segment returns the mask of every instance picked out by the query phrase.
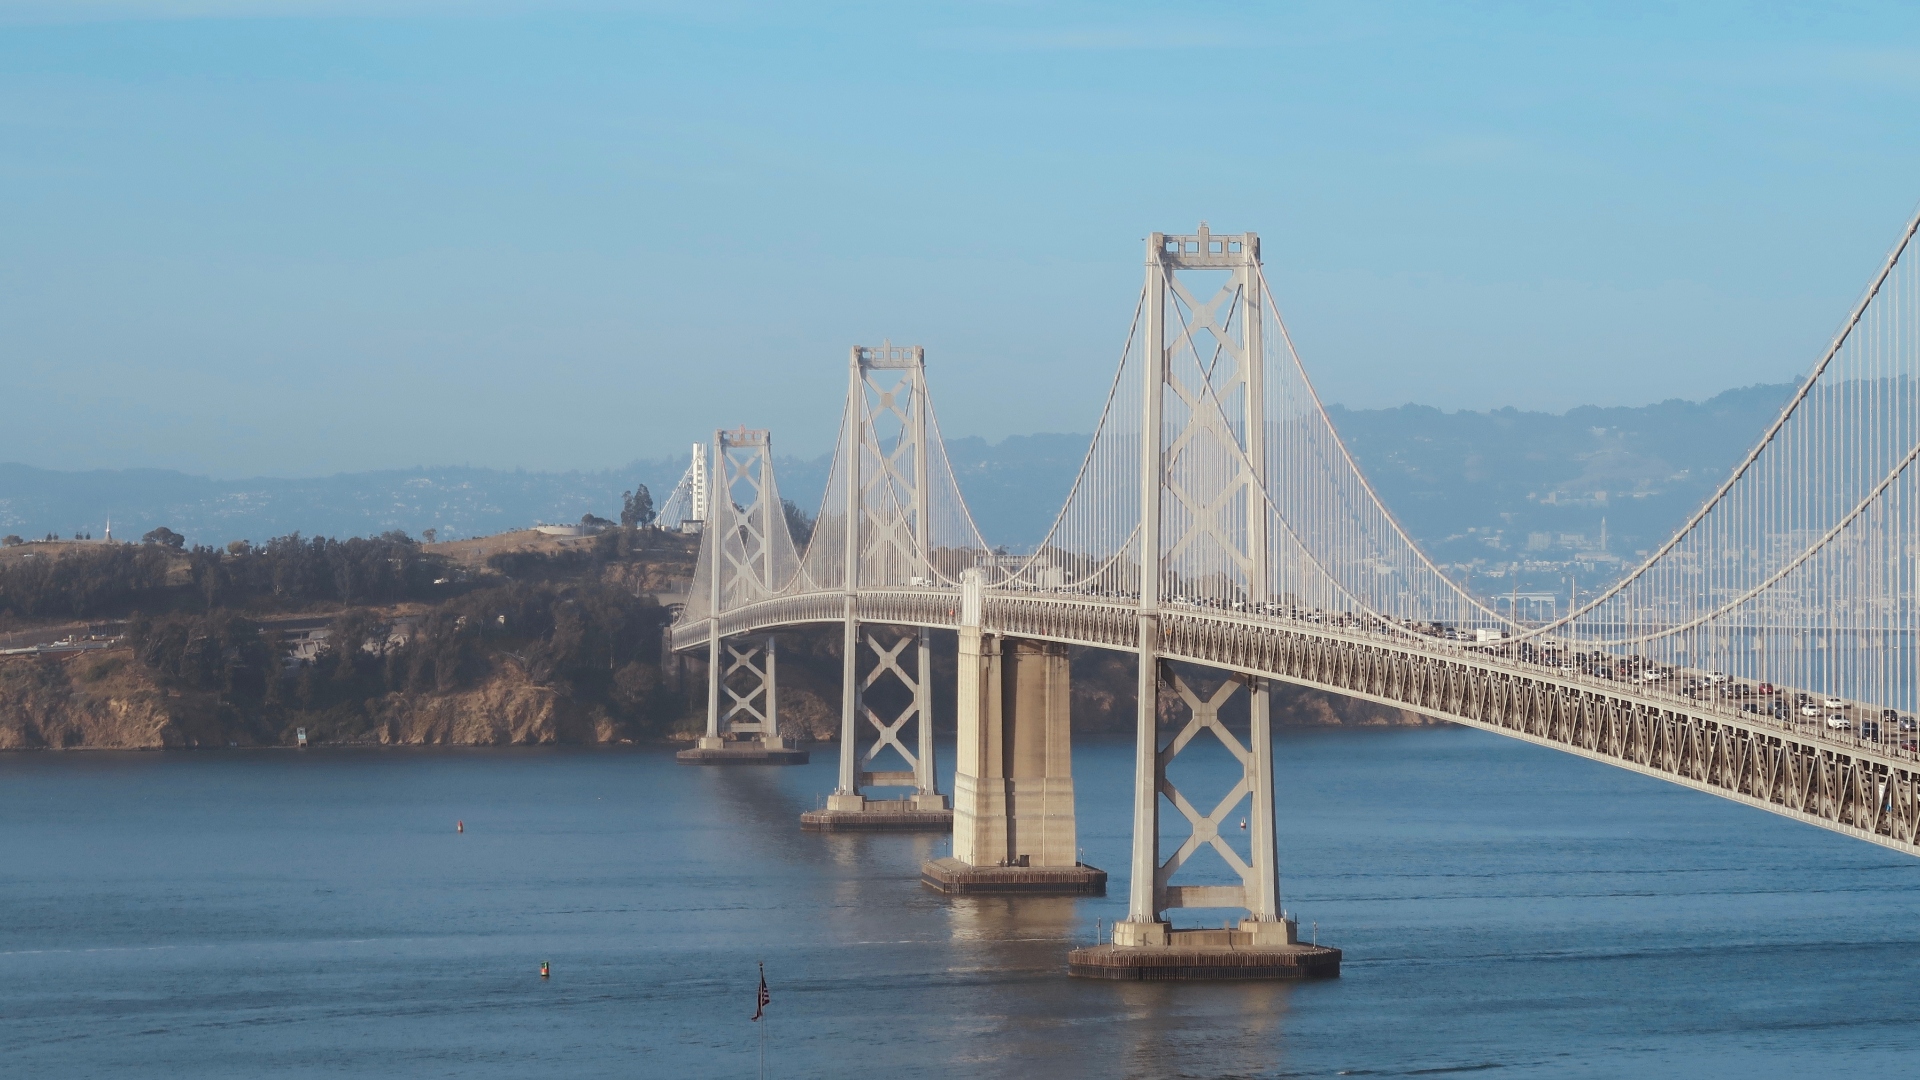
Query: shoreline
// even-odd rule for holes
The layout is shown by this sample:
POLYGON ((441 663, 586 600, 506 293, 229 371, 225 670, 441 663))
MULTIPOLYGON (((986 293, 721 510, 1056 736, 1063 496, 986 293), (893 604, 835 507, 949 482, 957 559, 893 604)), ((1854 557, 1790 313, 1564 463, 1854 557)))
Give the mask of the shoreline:
MULTIPOLYGON (((277 744, 210 746, 101 746, 97 745, 0 747, 0 760, 9 755, 118 753, 147 754, 246 753, 321 753, 333 751, 370 751, 395 752, 455 750, 508 750, 558 749, 597 751, 660 752, 685 750, 697 740, 685 739, 622 740, 607 742, 513 742, 491 743, 433 742, 316 742, 305 747, 277 744)), ((1309 724, 1275 725, 1275 733, 1327 733, 1353 731, 1387 732, 1444 729, 1466 730, 1465 726, 1442 720, 1421 724, 1309 724)), ((1104 730, 1095 732, 1075 732, 1076 741, 1103 742, 1133 740, 1131 733, 1104 730)), ((839 740, 795 740, 797 749, 838 748, 839 740)), ((938 732, 935 739, 951 743, 953 732, 938 732)))

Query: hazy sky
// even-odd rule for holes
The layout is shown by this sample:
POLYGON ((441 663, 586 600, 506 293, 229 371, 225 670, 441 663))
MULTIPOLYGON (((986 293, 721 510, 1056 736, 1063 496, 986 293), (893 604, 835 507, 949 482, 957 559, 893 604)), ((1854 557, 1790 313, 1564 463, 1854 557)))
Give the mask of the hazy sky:
POLYGON ((823 453, 836 425, 848 345, 891 339, 926 344, 935 400, 951 435, 1090 430, 1128 325, 1147 231, 1259 230, 1275 294, 1325 398, 1357 407, 1636 404, 1786 378, 1814 360, 1920 198, 1920 17, 1897 5, 1533 4, 546 3, 0 0, 0 459, 58 468, 164 466, 222 475, 303 475, 423 463, 594 469, 678 451, 716 426, 771 426, 781 452, 823 453))

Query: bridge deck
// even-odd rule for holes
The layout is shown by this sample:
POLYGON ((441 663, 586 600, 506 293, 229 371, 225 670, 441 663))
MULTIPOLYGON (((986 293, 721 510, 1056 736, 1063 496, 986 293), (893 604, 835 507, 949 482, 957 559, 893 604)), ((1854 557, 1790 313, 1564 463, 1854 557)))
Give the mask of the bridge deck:
MULTIPOLYGON (((1160 612, 1161 653, 1167 658, 1273 678, 1416 711, 1622 767, 1920 856, 1920 755, 1894 731, 1894 744, 1862 738, 1859 732, 1801 725, 1647 686, 1554 669, 1456 642, 1201 607, 1169 605, 1160 612)), ((1135 652, 1140 618, 1130 600, 989 590, 983 608, 982 626, 990 633, 1135 652)), ((958 624, 958 591, 931 589, 862 591, 854 605, 861 621, 948 629, 958 624)), ((778 598, 728 611, 717 622, 723 636, 844 619, 845 593, 818 593, 778 598)), ((707 644, 712 619, 674 625, 673 648, 682 651, 707 644)))

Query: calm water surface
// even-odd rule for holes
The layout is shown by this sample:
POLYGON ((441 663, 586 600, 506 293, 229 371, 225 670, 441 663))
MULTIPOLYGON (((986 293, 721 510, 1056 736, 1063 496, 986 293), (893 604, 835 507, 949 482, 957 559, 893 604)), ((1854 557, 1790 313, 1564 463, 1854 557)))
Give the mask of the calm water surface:
MULTIPOLYGON (((563 750, 0 755, 0 1071, 16 1076, 749 1077, 759 1072, 759 1029, 749 1021, 757 960, 772 983, 768 1074, 781 1077, 1438 1075, 1486 1070, 1517 1077, 1907 1075, 1920 1051, 1920 861, 1543 748, 1459 729, 1283 734, 1278 749, 1286 904, 1348 957, 1341 980, 1301 985, 1125 985, 1067 979, 1063 954, 1124 911, 1130 742, 1082 740, 1075 754, 1085 860, 1113 872, 1109 899, 945 900, 919 888, 918 863, 947 849, 944 837, 802 835, 795 818, 833 785, 830 751, 803 769, 680 768, 667 753, 563 750)), ((1198 762, 1182 783, 1224 782, 1224 761, 1198 762)))

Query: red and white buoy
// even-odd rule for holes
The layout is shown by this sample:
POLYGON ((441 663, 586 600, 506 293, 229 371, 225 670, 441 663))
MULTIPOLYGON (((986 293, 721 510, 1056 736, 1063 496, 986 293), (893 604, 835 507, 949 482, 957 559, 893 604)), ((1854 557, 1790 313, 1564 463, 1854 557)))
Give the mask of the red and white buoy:
POLYGON ((463 820, 457 820, 456 825, 456 833, 464 833, 464 824, 463 820))

